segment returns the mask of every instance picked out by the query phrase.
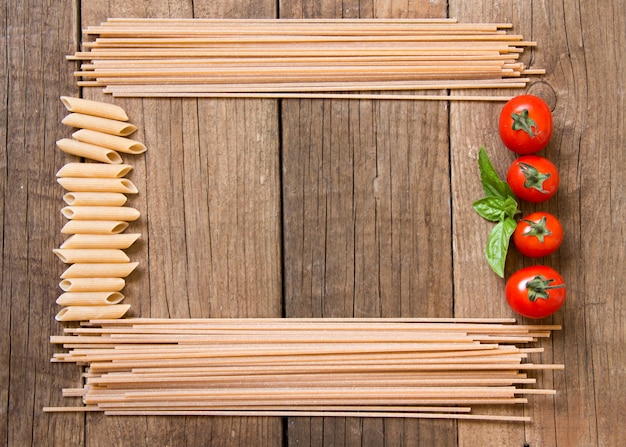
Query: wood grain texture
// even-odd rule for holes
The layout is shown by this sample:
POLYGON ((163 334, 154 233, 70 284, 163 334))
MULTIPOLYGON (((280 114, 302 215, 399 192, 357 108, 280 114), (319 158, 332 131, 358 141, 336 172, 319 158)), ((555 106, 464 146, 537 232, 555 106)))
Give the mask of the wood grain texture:
POLYGON ((70 385, 79 379, 79 371, 58 371, 46 359, 53 351, 47 341, 50 334, 59 334, 61 329, 54 321, 55 301, 58 290, 55 279, 59 274, 59 266, 50 255, 52 249, 60 240, 60 191, 54 187, 54 169, 64 161, 64 156, 58 153, 53 143, 61 136, 60 122, 63 107, 58 99, 61 94, 77 94, 72 79, 63 60, 65 52, 74 50, 72 9, 60 4, 48 5, 35 2, 6 2, 1 9, 2 20, 1 41, 3 68, 3 81, 0 85, 1 110, 0 114, 2 149, 0 160, 2 205, 0 205, 3 232, 2 239, 0 318, 0 441, 6 445, 80 445, 85 437, 80 414, 62 414, 49 418, 42 416, 40 409, 48 402, 63 402, 53 389, 70 385))
MULTIPOLYGON (((514 316, 504 298, 504 281, 495 275, 485 261, 484 248, 493 224, 480 218, 471 207, 472 202, 483 196, 477 164, 477 156, 480 146, 484 146, 494 166, 503 178, 509 163, 514 159, 513 153, 507 150, 501 142, 497 130, 498 117, 502 104, 484 104, 474 108, 469 103, 450 104, 450 135, 452 200, 453 208, 454 268, 454 312, 457 317, 488 316, 514 316)), ((463 22, 473 22, 478 21, 515 23, 515 32, 526 36, 532 33, 529 19, 532 15, 530 3, 497 2, 492 4, 460 1, 450 3, 449 15, 463 22)), ((488 441, 491 445, 508 446, 522 446, 525 440, 524 427, 520 424, 491 424, 480 426, 459 421, 458 428, 458 446, 474 446, 488 441)), ((505 276, 513 272, 521 259, 514 251, 510 250, 506 266, 505 276)), ((485 412, 496 414, 503 410, 496 408, 484 408, 485 412)), ((516 409, 519 415, 524 414, 521 407, 516 409)))
MULTIPOLYGON (((521 2, 473 0, 365 1, 176 1, 94 0, 47 2, 5 0, 0 11, 0 57, 5 62, 0 90, 0 137, 5 143, 0 154, 2 241, 0 278, 0 442, 8 446, 206 446, 364 446, 516 446, 599 447, 620 445, 626 437, 623 415, 626 391, 625 277, 626 193, 624 117, 626 19, 623 0, 576 2, 570 0, 521 2), (555 388, 556 396, 531 395, 529 404, 517 408, 518 414, 532 416, 532 424, 353 418, 106 417, 102 414, 42 413, 41 407, 74 404, 61 397, 61 389, 79 383, 79 370, 48 362, 54 350, 47 337, 61 333, 62 326, 54 320, 59 277, 64 267, 51 251, 62 243, 62 189, 55 183, 55 171, 74 158, 60 153, 53 142, 72 133, 60 123, 66 111, 58 98, 63 94, 113 102, 98 89, 77 89, 66 55, 75 52, 80 27, 120 17, 454 17, 463 22, 513 22, 515 32, 539 44, 523 58, 547 72, 527 90, 546 99, 554 112, 555 134, 544 154, 560 168, 561 186, 556 196, 542 206, 522 204, 524 213, 543 208, 561 218, 567 239, 557 253, 541 261, 560 270, 569 285, 565 308, 544 322, 564 325, 550 340, 542 341, 541 361, 565 364, 565 370, 536 374, 539 388, 555 388)), ((129 177, 141 192, 127 202, 143 215, 126 230, 143 235, 126 253, 141 265, 129 278, 124 291, 133 316, 154 317, 338 316, 373 317, 412 316, 513 317, 501 294, 505 283, 491 272, 482 255, 491 224, 475 215, 470 204, 481 195, 476 159, 478 148, 484 144, 501 174, 514 158, 502 145, 495 130, 500 103, 291 100, 140 99, 120 98, 114 101, 126 109, 148 151, 140 155, 122 155, 134 167, 129 177)), ((534 263, 510 250, 506 272, 534 263)))
MULTIPOLYGON (((447 140, 448 104, 417 102, 326 100, 284 100, 282 104, 282 155, 285 315, 289 317, 337 317, 452 316, 450 201, 447 140)), ((455 423, 450 421, 382 420, 343 418, 290 418, 288 424, 289 445, 406 445, 405 433, 418 433, 424 445, 452 445, 455 437, 455 423)), ((370 17, 445 17, 445 4, 437 2, 405 9, 387 2, 346 4, 330 1, 304 3, 282 2, 281 18, 370 17)))
MULTIPOLYGON (((526 408, 535 422, 525 427, 510 427, 459 425, 459 445, 472 445, 490 438, 499 445, 517 446, 524 442, 533 445, 614 445, 624 432, 599 427, 606 422, 606 416, 624 405, 622 393, 611 393, 620 381, 624 385, 623 374, 611 367, 616 358, 623 358, 625 337, 622 324, 624 313, 620 298, 623 282, 614 280, 609 265, 622 265, 623 250, 608 247, 624 247, 623 227, 612 218, 623 211, 614 188, 624 184, 624 174, 613 168, 613 161, 623 160, 623 133, 618 130, 624 120, 622 99, 614 102, 607 99, 612 95, 624 97, 618 86, 625 76, 615 65, 614 55, 624 36, 617 31, 623 23, 623 14, 616 14, 613 6, 586 3, 582 9, 572 2, 544 2, 537 4, 497 4, 492 8, 476 8, 479 2, 451 2, 450 15, 463 20, 512 21, 519 32, 538 42, 538 48, 531 53, 533 62, 548 69, 543 81, 530 86, 528 91, 545 99, 553 110, 555 134, 543 154, 555 162, 561 173, 561 185, 556 197, 542 205, 521 204, 523 213, 543 209, 560 217, 567 238, 559 252, 540 261, 556 268, 568 279, 568 297, 564 309, 549 320, 563 325, 564 330, 545 346, 546 354, 566 364, 564 372, 543 376, 543 380, 561 391, 557 399, 534 398, 526 408), (590 81, 602 72, 603 82, 590 81), (604 394, 601 404, 596 398, 604 394)), ((477 177, 476 153, 480 144, 486 146, 499 172, 504 174, 514 155, 504 149, 493 129, 499 108, 489 105, 471 112, 466 104, 452 104, 451 120, 452 178, 455 248, 455 312, 457 316, 510 314, 505 302, 488 294, 476 295, 477 290, 502 290, 503 282, 489 272, 481 254, 491 224, 479 220, 467 205, 480 196, 480 186, 474 182, 469 188, 464 173, 477 177), (463 274, 473 268, 476 275, 463 274)), ((507 273, 532 263, 513 251, 507 262, 507 273)))
MULTIPOLYGON (((125 291, 132 299, 131 315, 157 317, 212 317, 281 316, 278 114, 277 101, 243 101, 198 99, 129 99, 120 101, 138 130, 136 137, 149 148, 143 155, 126 157, 134 167, 130 177, 141 192, 127 202, 141 211, 143 218, 132 224, 132 231, 142 233, 142 241, 127 252, 141 263, 137 273, 128 278, 125 291)), ((198 418, 194 417, 148 418, 105 417, 89 414, 87 420, 91 445, 121 445, 133 438, 141 438, 141 445, 228 445, 235 441, 240 445, 281 445, 282 420, 273 418, 198 418)), ((274 6, 271 2, 256 2, 249 6, 216 2, 155 2, 143 5, 139 2, 103 2, 83 2, 82 17, 84 25, 94 25, 112 17, 275 17, 274 6)), ((92 99, 112 101, 98 89, 85 89, 84 95, 92 99)))

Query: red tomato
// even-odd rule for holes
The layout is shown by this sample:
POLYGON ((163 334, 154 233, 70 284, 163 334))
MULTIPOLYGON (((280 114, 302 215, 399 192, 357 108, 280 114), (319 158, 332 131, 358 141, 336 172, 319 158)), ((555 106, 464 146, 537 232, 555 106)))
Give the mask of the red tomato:
POLYGON ((519 154, 532 154, 544 148, 548 143, 552 135, 553 128, 552 115, 548 106, 541 98, 531 95, 521 95, 513 98, 504 105, 499 118, 499 132, 503 143, 510 150, 519 154))
POLYGON ((536 212, 530 214, 519 221, 513 235, 513 241, 515 246, 523 255, 534 258, 546 256, 554 252, 561 245, 563 238, 563 229, 558 219, 554 216, 546 212, 536 212))
POLYGON ((553 314, 562 307, 566 296, 566 289, 563 279, 559 273, 550 267, 542 265, 538 265, 520 269, 509 278, 505 287, 505 295, 508 303, 515 312, 526 317, 536 319, 543 318, 553 314))
POLYGON ((511 164, 507 172, 507 182, 516 196, 522 200, 535 203, 546 201, 556 193, 560 182, 560 177, 556 166, 547 158, 535 155, 526 155, 518 158, 511 164))

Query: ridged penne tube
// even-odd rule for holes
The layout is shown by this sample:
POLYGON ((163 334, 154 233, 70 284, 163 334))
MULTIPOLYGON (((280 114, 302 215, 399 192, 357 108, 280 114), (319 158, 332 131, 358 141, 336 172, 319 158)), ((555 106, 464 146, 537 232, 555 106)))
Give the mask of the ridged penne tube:
POLYGON ((56 301, 57 304, 63 306, 101 306, 106 305, 119 304, 125 297, 119 292, 105 292, 67 292, 59 296, 56 301))
POLYGON ((127 199, 126 195, 119 193, 97 192, 72 192, 64 194, 63 199, 67 205, 72 206, 122 206, 126 203, 127 199))
POLYGON ((124 278, 131 274, 138 264, 138 262, 128 262, 126 263, 77 263, 70 266, 62 273, 61 277, 62 279, 71 278, 87 278, 110 277, 124 278))
POLYGON ((128 121, 129 119, 124 109, 114 104, 80 98, 64 96, 61 96, 61 101, 69 112, 73 112, 96 116, 122 121, 128 121))
POLYGON ((110 164, 121 164, 123 161, 119 153, 111 149, 86 143, 77 140, 66 138, 56 141, 57 146, 64 152, 68 154, 86 158, 92 160, 110 164))
POLYGON ((123 278, 105 277, 99 278, 72 278, 64 279, 59 283, 59 287, 65 292, 120 292, 125 286, 125 281, 123 278))
POLYGON ((112 135, 88 129, 79 129, 72 134, 72 137, 77 140, 87 143, 103 147, 119 152, 131 154, 139 154, 145 152, 147 149, 143 143, 129 138, 112 135))
POLYGON ((132 124, 126 122, 79 113, 71 113, 62 120, 62 123, 70 127, 82 129, 88 129, 113 135, 120 136, 127 136, 133 133, 137 130, 137 127, 132 124))
POLYGON ((130 207, 123 207, 83 206, 69 206, 64 208, 60 211, 67 219, 86 220, 107 220, 130 221, 136 220, 140 217, 140 213, 137 209, 130 207))
POLYGON ((130 304, 113 304, 115 305, 97 306, 71 306, 65 307, 59 311, 55 318, 58 321, 85 321, 95 319, 118 319, 124 316, 124 315, 130 308, 130 304))
POLYGON ((119 234, 102 235, 86 234, 76 234, 67 239, 59 248, 76 249, 124 249, 128 248, 140 237, 140 233, 123 233, 119 234))
POLYGON ((123 232, 128 226, 128 222, 120 221, 99 221, 77 220, 71 220, 65 224, 61 230, 61 234, 93 234, 102 235, 117 234, 123 232))
POLYGON ((62 262, 70 264, 71 263, 125 263, 130 262, 130 260, 126 253, 119 249, 54 249, 53 253, 57 255, 62 262))
POLYGON ((139 191, 134 184, 129 180, 124 178, 117 179, 103 178, 86 178, 64 177, 62 178, 57 178, 57 182, 67 190, 71 192, 114 192, 130 194, 135 194, 139 191))
POLYGON ((132 169, 132 165, 122 164, 92 163, 67 163, 56 174, 57 177, 99 178, 121 178, 127 175, 132 169))

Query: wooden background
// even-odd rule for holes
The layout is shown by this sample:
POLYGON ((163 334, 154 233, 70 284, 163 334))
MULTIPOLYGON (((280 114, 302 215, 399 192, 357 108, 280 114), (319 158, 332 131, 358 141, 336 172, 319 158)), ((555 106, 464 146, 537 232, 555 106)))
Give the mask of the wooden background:
MULTIPOLYGON (((558 1, 426 0, 405 1, 205 0, 186 1, 98 0, 5 0, 1 9, 0 60, 4 61, 0 89, 0 169, 2 236, 0 323, 0 442, 10 446, 531 446, 618 446, 625 440, 626 378, 625 280, 626 216, 625 168, 626 6, 623 0, 558 1), (62 192, 54 173, 68 160, 53 144, 71 132, 59 123, 66 113, 58 96, 69 95, 112 101, 94 89, 79 90, 71 73, 76 66, 64 60, 80 44, 80 27, 123 16, 144 17, 365 17, 453 17, 464 22, 513 22, 515 32, 539 43, 525 58, 548 72, 527 90, 546 99, 554 112, 555 134, 544 154, 558 165, 563 180, 557 196, 541 207, 561 217, 567 237, 560 251, 544 261, 561 271, 569 286, 566 307, 544 322, 564 325, 545 345, 544 362, 564 363, 566 370, 541 374, 539 385, 558 389, 556 396, 537 396, 516 412, 533 416, 530 424, 346 418, 289 418, 105 417, 100 414, 43 414, 42 406, 73 404, 61 398, 61 388, 76 386, 81 378, 75 365, 52 365, 48 337, 63 330, 55 320, 59 276, 64 267, 51 251, 62 243, 62 192)), ((501 174, 514 157, 500 143, 495 124, 502 103, 474 103, 314 100, 120 99, 149 149, 143 156, 125 158, 135 168, 130 177, 141 193, 129 203, 142 211, 142 219, 131 227, 144 235, 128 254, 141 263, 125 288, 132 315, 147 317, 379 317, 408 316, 512 317, 503 297, 504 282, 491 273, 482 256, 490 224, 479 219, 469 205, 481 195, 476 166, 477 149, 484 144, 501 174)), ((507 274, 528 263, 513 251, 508 260, 507 274)))

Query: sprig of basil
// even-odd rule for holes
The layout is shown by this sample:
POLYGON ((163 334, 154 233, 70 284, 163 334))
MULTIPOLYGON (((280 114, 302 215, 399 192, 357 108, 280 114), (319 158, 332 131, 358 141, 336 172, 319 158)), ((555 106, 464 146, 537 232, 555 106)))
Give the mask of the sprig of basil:
POLYGON ((481 146, 478 157, 478 162, 482 186, 485 196, 473 203, 473 208, 482 218, 496 223, 490 233, 485 251, 485 255, 488 263, 494 272, 500 277, 504 278, 504 267, 511 237, 516 227, 517 223, 514 217, 520 212, 516 199, 509 185, 499 177, 487 155, 485 148, 481 146))

